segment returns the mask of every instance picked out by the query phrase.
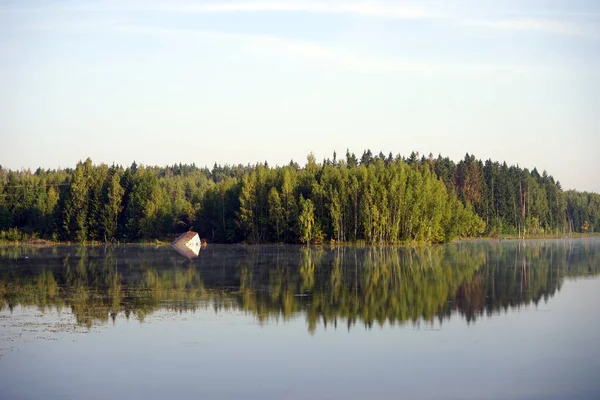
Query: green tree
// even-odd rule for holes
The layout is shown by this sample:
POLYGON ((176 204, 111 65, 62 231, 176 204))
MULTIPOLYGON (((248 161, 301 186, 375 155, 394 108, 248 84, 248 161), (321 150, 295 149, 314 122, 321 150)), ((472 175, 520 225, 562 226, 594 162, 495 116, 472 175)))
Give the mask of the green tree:
POLYGON ((151 170, 143 167, 138 167, 134 176, 133 183, 133 187, 129 197, 129 203, 126 210, 127 219, 126 224, 128 235, 128 240, 150 239, 160 237, 164 232, 162 219, 165 215, 165 203, 163 195, 156 176, 151 170))
POLYGON ((63 226, 67 240, 74 240, 82 243, 88 239, 88 217, 87 219, 88 209, 89 193, 91 176, 92 162, 89 157, 85 162, 78 163, 72 177, 68 198, 66 202, 63 214, 63 226))
POLYGON ((268 198, 269 208, 269 222, 272 229, 274 233, 274 239, 278 242, 280 241, 284 218, 285 217, 279 193, 275 187, 272 187, 269 192, 268 198))
POLYGON ((113 173, 108 177, 104 184, 103 191, 103 206, 101 216, 101 225, 103 233, 103 241, 109 241, 116 238, 117 230, 118 216, 123 208, 122 200, 125 192, 120 183, 121 177, 118 171, 113 171, 113 173))
POLYGON ((300 195, 300 205, 301 211, 298 220, 299 225, 300 229, 300 240, 302 243, 309 244, 313 240, 315 232, 315 225, 314 206, 313 202, 309 199, 305 199, 300 195))
POLYGON ((250 175, 244 175, 242 179, 240 195, 239 199, 240 207, 237 215, 238 227, 244 234, 245 238, 254 241, 258 240, 257 208, 256 189, 254 181, 250 175))

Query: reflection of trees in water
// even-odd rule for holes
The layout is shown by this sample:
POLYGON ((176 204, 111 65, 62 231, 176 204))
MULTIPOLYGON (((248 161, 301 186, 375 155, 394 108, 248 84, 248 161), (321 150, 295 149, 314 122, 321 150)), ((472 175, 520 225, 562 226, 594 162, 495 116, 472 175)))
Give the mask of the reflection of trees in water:
POLYGON ((66 306, 70 308, 80 324, 91 326, 94 321, 107 322, 110 317, 115 318, 120 311, 128 318, 132 315, 141 320, 147 315, 160 308, 166 308, 172 310, 188 310, 189 306, 206 296, 206 292, 196 268, 178 266, 178 262, 170 264, 176 268, 158 268, 144 256, 145 250, 139 251, 123 264, 119 264, 116 253, 111 248, 89 247, 69 248, 58 262, 50 263, 50 267, 34 267, 45 264, 43 257, 35 261, 35 257, 41 249, 33 249, 29 253, 15 247, 11 255, 4 253, 4 257, 23 261, 0 271, 0 308, 8 307, 12 310, 17 305, 36 305, 41 308, 54 307, 59 311, 66 306))
POLYGON ((299 265, 295 269, 283 268, 276 265, 269 270, 270 291, 258 291, 254 290, 252 271, 263 273, 251 267, 257 261, 247 258, 241 268, 242 306, 253 312, 262 320, 271 317, 289 319, 298 309, 306 312, 309 330, 313 331, 318 322, 337 324, 338 319, 344 319, 350 327, 359 320, 371 327, 375 322, 382 324, 387 321, 391 323, 416 322, 421 319, 430 320, 437 316, 462 282, 471 278, 474 272, 485 263, 485 253, 479 248, 467 248, 460 252, 452 246, 411 249, 373 248, 366 249, 340 248, 331 251, 304 249, 300 250, 299 265), (453 263, 453 267, 446 266, 450 259, 453 263))
POLYGON ((272 319, 288 320, 303 312, 310 332, 320 323, 336 325, 341 320, 350 327, 360 321, 364 326, 442 321, 456 311, 472 322, 479 317, 547 300, 559 290, 564 278, 597 275, 600 271, 599 241, 583 241, 477 242, 418 248, 393 248, 389 247, 355 248, 243 247, 218 247, 196 263, 184 261, 164 248, 136 247, 70 247, 39 249, 14 246, 0 249, 0 258, 7 267, 0 267, 0 308, 12 308, 18 305, 35 305, 41 308, 71 309, 78 323, 89 326, 96 321, 104 323, 120 314, 142 320, 157 309, 183 311, 210 307, 217 311, 230 308, 241 309, 255 316, 262 323, 272 319))
POLYGON ((519 242, 512 242, 508 245, 492 245, 486 242, 485 251, 487 259, 486 267, 478 271, 473 279, 462 284, 454 299, 458 311, 471 321, 482 315, 489 315, 531 304, 538 305, 542 300, 546 302, 560 290, 564 278, 584 277, 589 275, 593 276, 600 273, 600 249, 598 240, 570 241, 551 241, 519 242))

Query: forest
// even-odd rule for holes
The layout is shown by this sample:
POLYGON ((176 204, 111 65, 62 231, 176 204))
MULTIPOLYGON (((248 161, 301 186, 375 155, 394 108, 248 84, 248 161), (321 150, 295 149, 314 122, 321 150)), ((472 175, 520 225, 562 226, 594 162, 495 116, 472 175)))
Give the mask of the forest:
POLYGON ((16 241, 39 239, 74 242, 137 242, 172 239, 179 233, 192 229, 212 243, 443 243, 459 238, 511 236, 515 237, 566 236, 576 233, 600 232, 600 194, 563 190, 559 182, 545 172, 539 172, 488 160, 482 161, 468 154, 457 163, 447 157, 421 156, 413 151, 408 157, 378 154, 365 150, 360 158, 348 151, 341 159, 335 154, 319 163, 311 152, 303 167, 292 161, 288 165, 271 167, 266 162, 253 165, 214 165, 212 169, 182 164, 162 167, 137 165, 134 161, 131 166, 95 164, 89 158, 72 168, 49 170, 45 169, 12 171, 0 167, 0 241, 16 241))

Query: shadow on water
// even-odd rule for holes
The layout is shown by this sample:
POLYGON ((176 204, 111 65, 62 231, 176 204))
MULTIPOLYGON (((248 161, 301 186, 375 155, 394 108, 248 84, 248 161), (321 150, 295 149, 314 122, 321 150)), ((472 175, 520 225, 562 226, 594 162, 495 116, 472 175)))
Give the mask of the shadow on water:
POLYGON ((418 248, 372 247, 306 248, 295 246, 211 246, 195 260, 185 260, 168 247, 132 246, 102 247, 62 246, 43 248, 20 246, 0 247, 0 310, 19 306, 37 306, 41 311, 70 309, 79 324, 87 326, 133 317, 143 321, 146 316, 160 309, 181 312, 199 309, 242 310, 255 316, 260 323, 306 315, 309 332, 314 332, 318 324, 338 326, 338 322, 350 328, 359 322, 369 329, 374 325, 440 323, 454 314, 462 315, 469 324, 475 322, 478 318, 548 300, 558 292, 565 278, 593 276, 600 274, 600 239, 576 240, 502 241, 463 242, 449 245, 418 248))

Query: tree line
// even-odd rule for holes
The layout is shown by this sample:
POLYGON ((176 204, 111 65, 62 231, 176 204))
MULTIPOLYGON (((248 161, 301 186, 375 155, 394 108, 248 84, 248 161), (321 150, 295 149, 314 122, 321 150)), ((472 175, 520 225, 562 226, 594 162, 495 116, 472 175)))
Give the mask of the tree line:
POLYGON ((311 152, 304 167, 292 162, 284 166, 270 167, 266 162, 253 165, 214 165, 212 169, 180 164, 165 167, 147 166, 94 165, 90 159, 78 163, 74 169, 13 171, 0 168, 0 240, 20 240, 31 238, 70 241, 132 242, 171 238, 178 233, 193 229, 212 242, 294 243, 351 242, 380 243, 416 242, 447 242, 456 238, 503 235, 521 236, 600 232, 600 194, 562 190, 560 183, 548 174, 488 160, 483 162, 468 154, 456 164, 447 157, 420 156, 414 152, 408 157, 379 154, 374 156, 368 149, 360 158, 349 152, 339 160, 334 152, 333 158, 318 162, 311 152))

